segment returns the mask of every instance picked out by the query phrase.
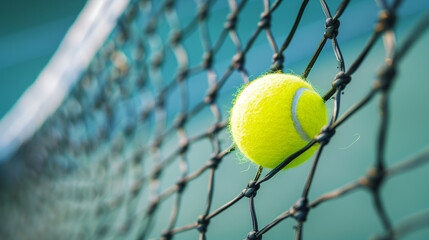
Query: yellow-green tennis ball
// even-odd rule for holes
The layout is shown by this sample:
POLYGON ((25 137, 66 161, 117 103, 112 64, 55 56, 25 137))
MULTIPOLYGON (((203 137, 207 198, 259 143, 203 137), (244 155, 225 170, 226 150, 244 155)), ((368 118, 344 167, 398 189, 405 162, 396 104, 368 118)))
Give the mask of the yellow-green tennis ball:
MULTIPOLYGON (((263 76, 253 81, 238 95, 231 112, 230 123, 230 128, 234 141, 238 147, 245 156, 260 166, 268 168, 274 168, 289 156, 305 146, 312 138, 318 134, 323 126, 327 124, 327 112, 324 102, 320 96, 315 92, 310 84, 304 81, 299 77, 291 74, 276 73, 263 76)), ((319 144, 315 145, 302 154, 284 168, 291 168, 300 165, 313 155, 319 144)))

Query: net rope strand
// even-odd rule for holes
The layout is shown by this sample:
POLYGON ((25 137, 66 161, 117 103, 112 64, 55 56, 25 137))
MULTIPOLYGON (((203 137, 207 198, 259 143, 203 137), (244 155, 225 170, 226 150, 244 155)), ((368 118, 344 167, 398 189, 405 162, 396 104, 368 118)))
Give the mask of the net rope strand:
MULTIPOLYGON (((213 198, 218 167, 224 158, 236 150, 234 144, 223 149, 219 135, 227 129, 228 121, 222 117, 218 99, 219 92, 234 73, 239 73, 244 84, 249 82, 249 75, 246 69, 245 59, 257 38, 265 33, 265 39, 273 50, 271 71, 282 70, 285 55, 305 12, 309 0, 303 0, 288 35, 281 44, 276 43, 271 27, 271 17, 284 2, 264 0, 263 10, 256 28, 246 42, 242 41, 237 28, 238 21, 242 20, 240 14, 248 1, 228 0, 230 12, 221 31, 213 42, 208 22, 214 0, 198 1, 198 12, 185 26, 178 16, 175 0, 165 0, 159 7, 148 0, 131 2, 118 23, 117 28, 95 57, 87 70, 60 107, 26 143, 20 148, 15 156, 24 156, 26 168, 31 169, 30 179, 37 179, 41 185, 36 185, 40 195, 34 197, 34 201, 43 203, 43 192, 48 190, 53 179, 64 178, 73 173, 86 174, 90 183, 84 180, 62 181, 54 194, 61 199, 66 199, 64 191, 78 189, 73 197, 91 207, 93 215, 84 216, 93 220, 92 225, 81 228, 69 227, 80 231, 69 235, 85 236, 89 232, 93 238, 134 236, 138 239, 147 239, 151 234, 158 210, 167 199, 174 198, 169 220, 165 222, 164 231, 158 234, 160 239, 169 240, 186 231, 198 231, 200 239, 207 239, 211 220, 245 198, 249 198, 249 214, 252 221, 251 232, 242 234, 245 239, 257 240, 281 222, 292 217, 297 222, 295 239, 303 239, 304 226, 309 212, 321 204, 365 188, 372 197, 376 212, 385 231, 379 239, 389 239, 407 232, 411 227, 405 222, 395 227, 389 217, 380 194, 384 182, 392 177, 420 166, 429 162, 429 146, 422 152, 393 166, 386 166, 385 148, 389 118, 389 102, 390 92, 397 68, 406 53, 429 26, 429 11, 425 12, 418 24, 410 32, 403 44, 395 46, 394 28, 396 17, 401 1, 397 0, 390 4, 383 0, 377 1, 381 9, 378 21, 371 36, 356 59, 346 68, 337 37, 340 33, 340 20, 350 1, 345 0, 340 3, 333 16, 325 0, 320 1, 326 20, 322 39, 301 76, 307 79, 327 41, 331 40, 339 71, 332 83, 332 87, 323 96, 324 102, 333 99, 334 109, 328 125, 305 147, 286 159, 278 166, 262 176, 262 168, 258 169, 255 176, 240 193, 219 208, 213 209, 213 198), (380 96, 379 110, 381 114, 377 143, 377 155, 374 165, 367 174, 356 181, 311 200, 308 196, 318 165, 322 161, 323 151, 340 126, 370 102, 376 96, 380 96), (261 224, 258 220, 255 204, 258 190, 288 164, 316 143, 320 143, 301 195, 296 203, 270 222, 261 224), (341 95, 368 54, 382 35, 386 54, 385 61, 372 88, 363 98, 345 112, 340 114, 341 95), (190 182, 208 172, 208 183, 204 209, 196 221, 183 226, 177 226, 184 195, 190 182), (209 141, 212 147, 211 154, 207 162, 192 172, 188 152, 190 147, 202 141, 209 141), (190 79, 199 74, 206 74, 208 89, 203 98, 192 107, 190 103, 190 79), (204 56, 199 64, 191 67, 189 53, 183 41, 194 33, 199 34, 204 56), (214 68, 214 58, 226 41, 231 41, 235 48, 235 53, 224 73, 214 68), (213 119, 204 132, 191 135, 187 127, 191 119, 208 108, 213 119), (176 183, 162 190, 160 181, 167 167, 177 161, 179 176, 176 183), (167 99, 174 90, 178 92, 178 110, 174 121, 169 125, 167 99), (168 59, 174 59, 177 63, 176 72, 166 80, 163 71, 168 59), (176 147, 166 155, 162 150, 173 137, 178 138, 176 147), (168 39, 164 41, 158 27, 164 20, 168 29, 168 39), (124 221, 117 223, 113 209, 123 210, 124 221), (152 127, 151 138, 141 136, 143 131, 152 127), (149 95, 150 99, 141 104, 141 95, 149 95), (146 201, 145 209, 137 209, 141 201, 146 201), (127 179, 113 183, 110 179, 119 179, 125 175, 127 179), (109 194, 108 188, 119 188, 117 192, 109 194), (142 200, 141 196, 146 190, 147 200, 142 200), (90 167, 81 170, 77 164, 90 167), (145 168, 148 164, 153 167, 149 170, 145 168), (121 119, 120 113, 128 116, 121 119)), ((428 218, 426 213, 408 220, 416 224, 428 218)), ((71 203, 65 200, 59 203, 59 208, 71 203)), ((82 212, 86 211, 76 204, 75 208, 82 212)))

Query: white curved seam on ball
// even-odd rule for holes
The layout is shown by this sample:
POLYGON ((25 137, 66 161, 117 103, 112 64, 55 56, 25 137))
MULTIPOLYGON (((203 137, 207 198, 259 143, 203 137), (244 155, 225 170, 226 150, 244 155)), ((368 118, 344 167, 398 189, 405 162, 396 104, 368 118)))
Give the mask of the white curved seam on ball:
POLYGON ((297 112, 298 105, 300 97, 301 97, 305 90, 306 91, 311 91, 311 89, 304 87, 300 87, 302 88, 297 89, 293 97, 291 111, 292 118, 294 126, 298 134, 300 135, 301 139, 308 142, 312 140, 308 137, 308 136, 304 131, 298 119, 297 112))

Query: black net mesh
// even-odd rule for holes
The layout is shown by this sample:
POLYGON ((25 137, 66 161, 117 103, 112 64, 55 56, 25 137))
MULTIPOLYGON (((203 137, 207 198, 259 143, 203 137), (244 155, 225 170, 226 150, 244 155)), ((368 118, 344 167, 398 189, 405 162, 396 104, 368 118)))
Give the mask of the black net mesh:
MULTIPOLYGON (((249 81, 249 69, 259 64, 265 65, 266 71, 288 70, 283 64, 293 55, 294 35, 299 32, 301 19, 305 19, 309 0, 304 0, 301 4, 266 0, 259 4, 259 20, 243 13, 248 1, 228 1, 228 10, 218 10, 214 1, 196 1, 195 10, 184 8, 178 0, 156 1, 143 0, 130 2, 116 22, 113 31, 69 90, 61 104, 28 139, 19 144, 19 148, 7 156, 2 168, 1 212, 2 220, 0 234, 6 239, 169 239, 210 238, 211 231, 229 240, 222 232, 229 227, 247 239, 260 239, 282 221, 293 221, 296 239, 302 239, 305 225, 313 220, 309 214, 314 208, 360 189, 367 189, 383 229, 376 239, 391 239, 428 225, 429 213, 424 211, 394 225, 381 197, 381 187, 390 177, 418 167, 429 161, 429 147, 410 158, 390 166, 386 162, 385 152, 390 109, 389 100, 391 87, 402 59, 429 24, 429 11, 425 12, 397 47, 393 31, 402 1, 378 1, 380 12, 372 33, 364 46, 357 46, 361 51, 346 66, 337 37, 346 26, 340 26, 342 15, 346 13, 350 1, 345 0, 336 5, 320 1, 324 15, 325 29, 321 29, 320 41, 302 74, 305 79, 317 65, 317 61, 326 44, 331 44, 337 61, 338 73, 331 75, 332 87, 323 94, 323 99, 332 106, 329 124, 304 148, 286 159, 278 167, 263 174, 261 167, 247 186, 238 181, 244 190, 233 195, 214 200, 216 195, 228 188, 228 181, 234 186, 234 175, 253 173, 253 167, 246 173, 233 173, 221 168, 227 157, 234 159, 236 150, 227 130, 228 116, 227 107, 232 98, 231 89, 249 81), (335 132, 351 117, 356 114, 378 95, 380 120, 377 126, 375 164, 360 179, 319 196, 309 196, 309 191, 324 152, 335 132), (316 143, 320 143, 306 180, 298 186, 303 189, 301 196, 292 196, 297 203, 275 210, 278 216, 269 221, 258 221, 258 216, 266 211, 267 205, 255 205, 261 192, 289 162, 316 143), (386 57, 377 63, 381 66, 376 79, 363 98, 340 114, 341 96, 353 81, 353 76, 382 36, 386 57), (245 222, 248 228, 211 224, 222 215, 245 222), (250 207, 250 214, 228 215, 233 206, 241 204, 246 198, 250 207), (293 20, 291 26, 272 19, 287 13, 293 20), (257 41, 265 43, 263 49, 252 48, 257 41), (217 182, 214 177, 224 179, 223 183, 217 182), (252 32, 241 31, 244 26, 252 32)), ((294 238, 285 233, 283 237, 294 238)), ((325 216, 326 221, 335 221, 325 216)), ((281 192, 288 189, 276 189, 281 192)))

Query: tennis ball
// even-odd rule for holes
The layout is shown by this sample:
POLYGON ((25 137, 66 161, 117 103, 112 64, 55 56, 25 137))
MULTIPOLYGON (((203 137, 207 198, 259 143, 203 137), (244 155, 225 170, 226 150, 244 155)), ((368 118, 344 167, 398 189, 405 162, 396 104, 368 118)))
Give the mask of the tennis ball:
MULTIPOLYGON (((313 89, 311 85, 303 80, 299 77, 291 74, 277 73, 264 75, 253 81, 242 90, 237 97, 231 112, 229 127, 234 141, 236 145, 246 157, 262 167, 270 168, 274 168, 289 156, 305 146, 312 138, 318 134, 323 126, 327 124, 327 111, 323 100, 313 89)), ((291 168, 300 165, 313 155, 319 144, 315 144, 283 169, 291 168)))

